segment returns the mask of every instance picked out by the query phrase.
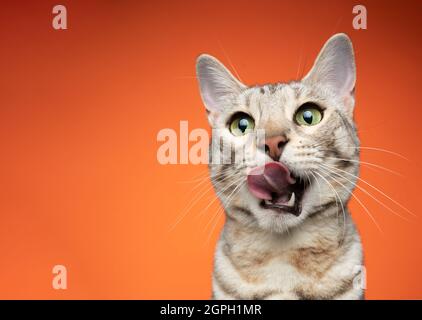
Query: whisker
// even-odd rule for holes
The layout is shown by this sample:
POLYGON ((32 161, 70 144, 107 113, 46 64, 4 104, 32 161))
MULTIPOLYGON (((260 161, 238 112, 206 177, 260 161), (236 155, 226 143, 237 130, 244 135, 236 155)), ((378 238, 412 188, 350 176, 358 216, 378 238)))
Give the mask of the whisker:
POLYGON ((180 183, 192 183, 197 181, 201 181, 203 179, 208 177, 209 175, 209 171, 208 169, 206 170, 200 174, 191 178, 194 178, 190 180, 182 180, 176 182, 180 183))
MULTIPOLYGON (((199 179, 196 180, 200 182, 195 185, 195 187, 194 185, 189 193, 189 194, 191 193, 201 185, 206 182, 210 181, 210 179, 214 179, 232 170, 231 168, 226 168, 228 169, 224 169, 218 172, 218 174, 212 175, 210 177, 210 173, 207 169, 206 176, 199 179)), ((219 180, 216 182, 219 183, 225 181, 228 177, 223 178, 225 179, 219 180)))
POLYGON ((238 190, 240 191, 241 186, 245 183, 243 182, 234 188, 229 197, 224 201, 222 201, 220 208, 218 208, 216 212, 208 222, 205 226, 204 230, 206 231, 206 230, 211 223, 215 220, 215 218, 219 216, 221 212, 225 211, 225 208, 228 206, 232 199, 230 198, 235 196, 234 195, 238 193, 239 192, 235 192, 238 190))
POLYGON ((230 202, 235 195, 240 192, 241 187, 245 184, 245 181, 243 181, 237 186, 235 188, 231 193, 227 199, 225 204, 222 204, 221 208, 218 209, 216 213, 217 214, 214 214, 211 220, 207 224, 205 227, 205 231, 211 222, 211 221, 215 220, 215 222, 213 224, 212 228, 208 237, 206 241, 206 245, 209 242, 216 227, 218 223, 218 218, 220 215, 225 209, 224 209, 230 202), (236 191, 237 189, 237 193, 236 191))
MULTIPOLYGON (((352 193, 351 192, 351 196, 355 198, 356 200, 362 207, 367 213, 373 222, 379 230, 382 234, 383 233, 382 229, 380 227, 373 216, 370 212, 368 208, 364 205, 358 197, 352 193)), ((346 191, 349 191, 346 186, 339 181, 333 177, 331 177, 334 181, 341 185, 346 191)))
MULTIPOLYGON (((212 185, 208 186, 205 185, 206 189, 204 191, 203 189, 204 185, 200 187, 198 191, 197 190, 197 195, 193 197, 186 206, 185 208, 176 220, 176 222, 171 226, 170 231, 172 231, 177 225, 179 223, 185 218, 194 205, 200 201, 208 192, 212 190, 214 186, 211 184, 212 185)), ((228 176, 217 182, 219 183, 223 183, 221 182, 228 180, 232 176, 228 176)), ((210 181, 208 178, 204 181, 210 181)))
MULTIPOLYGON (((204 185, 202 185, 206 182, 210 181, 209 177, 205 177, 203 181, 199 182, 199 184, 193 187, 193 188, 189 193, 189 194, 193 192, 194 190, 199 188, 198 192, 197 190, 197 195, 192 198, 183 210, 182 212, 176 220, 174 224, 170 227, 169 231, 171 231, 187 216, 189 212, 195 204, 199 202, 209 191, 213 189, 213 185, 211 183, 211 186, 206 186, 206 190, 203 190, 204 185)), ((220 175, 227 172, 231 170, 231 168, 227 168, 218 172, 210 178, 214 179, 220 175)), ((221 183, 227 180, 232 178, 232 176, 227 176, 222 179, 223 180, 218 180, 217 183, 221 183)), ((239 170, 242 169, 241 167, 239 170)))
POLYGON ((408 158, 396 152, 381 148, 371 147, 362 146, 358 147, 349 146, 344 148, 355 148, 369 150, 378 151, 388 153, 394 155, 403 159, 407 161, 411 161, 408 158))
MULTIPOLYGON (((341 146, 344 148, 352 149, 356 149, 376 151, 387 153, 398 157, 403 159, 407 161, 410 161, 410 159, 403 155, 394 151, 384 148, 369 146, 341 146)), ((330 141, 331 141, 331 137, 324 140, 319 143, 313 145, 314 147, 318 147, 325 144, 330 141)), ((343 139, 350 138, 350 134, 345 134, 343 135, 335 138, 336 141, 343 139)), ((329 151, 329 149, 326 150, 329 151)))
POLYGON ((231 60, 223 46, 222 42, 219 39, 218 41, 219 45, 223 52, 223 53, 227 59, 230 66, 233 70, 235 75, 236 75, 237 79, 242 82, 242 81, 236 69, 232 63, 231 60))
MULTIPOLYGON (((225 191, 226 191, 235 185, 241 182, 244 178, 245 177, 241 177, 237 179, 228 184, 228 185, 221 190, 216 193, 216 197, 203 209, 201 210, 197 216, 198 219, 213 203, 223 195, 225 191)), ((232 178, 231 176, 230 178, 232 178)))
MULTIPOLYGON (((333 191, 335 196, 336 203, 337 209, 338 210, 338 205, 337 198, 340 203, 343 215, 343 234, 342 238, 344 239, 345 235, 346 223, 345 225, 346 215, 344 208, 344 205, 338 193, 329 181, 321 174, 319 172, 315 171, 315 173, 323 179, 333 191)), ((338 211, 337 212, 337 218, 338 216, 338 211)))
POLYGON ((299 74, 301 67, 304 50, 304 41, 302 41, 302 45, 301 52, 299 58, 297 70, 296 74, 296 78, 294 79, 298 79, 299 78, 299 74))
POLYGON ((337 168, 336 169, 349 175, 350 176, 351 176, 358 179, 375 190, 377 191, 385 197, 387 198, 401 208, 410 214, 415 217, 417 217, 417 215, 412 212, 408 209, 392 198, 385 193, 381 190, 363 179, 344 170, 337 168))
MULTIPOLYGON (((372 198, 378 203, 391 212, 397 216, 409 222, 410 220, 396 212, 388 206, 381 201, 376 198, 369 192, 365 189, 356 184, 355 186, 366 194, 370 196, 372 198)), ((338 173, 333 170, 329 169, 329 167, 333 168, 334 169, 338 169, 330 166, 328 167, 326 165, 322 164, 320 165, 323 165, 328 170, 332 173, 338 176, 343 178, 348 181, 348 182, 353 183, 353 182, 342 175, 338 173)))
MULTIPOLYGON (((311 170, 309 173, 310 173, 316 182, 318 186, 319 196, 319 204, 321 207, 322 202, 321 197, 321 186, 319 180, 314 174, 311 170)), ((341 203, 341 199, 336 199, 340 197, 334 193, 335 197, 334 198, 336 202, 336 213, 338 222, 340 223, 339 218, 339 205, 338 201, 340 200, 341 203)), ((344 208, 343 211, 343 230, 342 241, 344 240, 345 234, 345 222, 346 216, 345 218, 344 208)), ((327 182, 331 189, 335 192, 335 190, 329 182, 327 180, 327 182)))
MULTIPOLYGON (((351 149, 367 150, 374 151, 382 152, 393 155, 407 161, 410 161, 410 159, 403 155, 394 151, 389 150, 384 148, 368 146, 342 146, 342 148, 351 149)), ((324 140, 319 143, 313 144, 313 147, 319 147, 324 145, 329 141, 331 141, 331 139, 328 139, 324 140)), ((338 137, 335 138, 336 141, 347 138, 350 136, 346 134, 346 135, 338 137)), ((332 151, 329 149, 319 149, 322 151, 332 151)))
POLYGON ((386 171, 390 173, 394 174, 401 177, 405 177, 400 173, 395 171, 380 165, 372 163, 359 160, 348 159, 344 158, 330 157, 325 157, 328 159, 333 159, 338 160, 345 161, 362 164, 375 167, 386 171))
POLYGON ((190 211, 191 208, 205 196, 208 192, 212 190, 213 186, 212 184, 209 186, 203 185, 198 192, 196 196, 192 199, 190 201, 183 210, 181 214, 179 214, 174 223, 169 229, 169 232, 173 231, 178 224, 187 216, 190 211), (201 190, 205 187, 205 190, 201 190))
MULTIPOLYGON (((309 171, 311 172, 309 172, 316 182, 318 186, 319 196, 319 205, 320 207, 322 203, 321 194, 321 187, 319 182, 317 178, 313 173, 314 172, 309 171)), ((337 198, 336 200, 336 206, 337 204, 337 198)))

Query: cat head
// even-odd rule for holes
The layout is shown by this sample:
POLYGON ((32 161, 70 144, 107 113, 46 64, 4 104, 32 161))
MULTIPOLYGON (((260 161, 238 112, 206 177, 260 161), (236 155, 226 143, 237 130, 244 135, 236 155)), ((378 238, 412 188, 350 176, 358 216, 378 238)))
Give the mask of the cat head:
POLYGON ((359 161, 359 144, 353 119, 355 81, 356 77, 353 48, 350 39, 344 34, 337 34, 330 38, 322 49, 309 73, 301 80, 292 82, 250 86, 244 84, 234 77, 224 65, 212 56, 202 54, 197 61, 197 77, 199 81, 201 96, 206 108, 209 122, 213 130, 213 144, 218 141, 230 146, 233 152, 221 153, 221 148, 210 147, 210 158, 226 157, 217 163, 211 160, 210 169, 212 181, 229 217, 250 225, 277 232, 282 232, 299 225, 309 217, 341 213, 355 185, 359 161), (264 132, 264 138, 251 141, 250 137, 259 132, 264 132), (256 156, 246 159, 247 152, 253 152, 256 156))

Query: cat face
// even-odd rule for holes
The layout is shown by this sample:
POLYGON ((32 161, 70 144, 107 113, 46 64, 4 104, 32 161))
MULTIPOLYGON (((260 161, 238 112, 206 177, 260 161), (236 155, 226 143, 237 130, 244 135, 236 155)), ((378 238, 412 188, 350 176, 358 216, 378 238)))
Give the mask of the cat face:
POLYGON ((300 81, 248 87, 235 78, 219 61, 209 55, 201 55, 197 62, 197 75, 199 80, 201 95, 207 110, 209 122, 213 129, 213 145, 210 149, 210 171, 213 184, 229 217, 245 224, 280 233, 299 225, 311 216, 337 214, 343 210, 355 185, 359 162, 358 141, 353 121, 355 70, 353 50, 349 38, 343 34, 338 34, 329 39, 321 51, 311 71, 300 81), (221 152, 221 141, 230 147, 230 152, 221 152), (250 139, 258 132, 266 134, 262 139, 250 139), (218 157, 221 161, 213 161, 218 157))

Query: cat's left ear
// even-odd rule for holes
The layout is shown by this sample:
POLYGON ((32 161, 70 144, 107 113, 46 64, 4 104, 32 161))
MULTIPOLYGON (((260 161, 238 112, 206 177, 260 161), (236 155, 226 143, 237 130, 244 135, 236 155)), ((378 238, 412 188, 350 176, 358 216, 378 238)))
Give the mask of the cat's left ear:
POLYGON ((223 111, 227 108, 230 103, 230 100, 235 96, 239 94, 247 87, 235 78, 232 74, 222 63, 212 56, 205 54, 203 54, 198 57, 196 66, 197 76, 199 83, 201 96, 208 113, 208 119, 212 127, 216 120, 223 111))
POLYGON ((313 84, 319 84, 329 88, 337 95, 341 98, 344 103, 346 115, 353 116, 354 100, 354 93, 356 77, 356 71, 353 47, 350 38, 345 34, 341 33, 333 36, 328 40, 320 52, 310 72, 301 81, 313 84))

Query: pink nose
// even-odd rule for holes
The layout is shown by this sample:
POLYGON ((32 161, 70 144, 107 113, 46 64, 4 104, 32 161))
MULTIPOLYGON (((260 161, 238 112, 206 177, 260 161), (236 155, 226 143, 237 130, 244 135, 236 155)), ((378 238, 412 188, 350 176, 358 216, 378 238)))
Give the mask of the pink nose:
POLYGON ((282 136, 274 136, 266 139, 265 140, 265 152, 275 161, 279 161, 279 159, 283 151, 284 147, 287 142, 286 138, 282 136))

